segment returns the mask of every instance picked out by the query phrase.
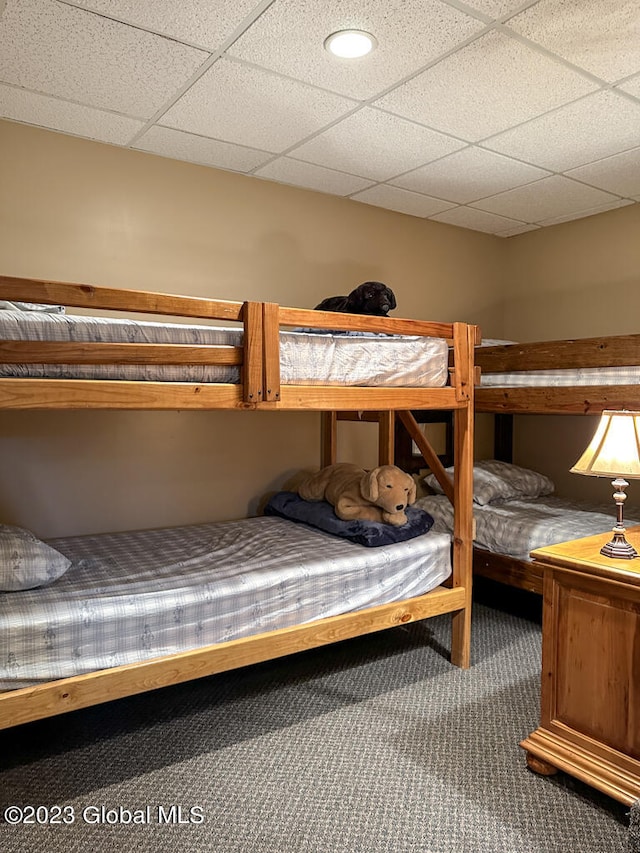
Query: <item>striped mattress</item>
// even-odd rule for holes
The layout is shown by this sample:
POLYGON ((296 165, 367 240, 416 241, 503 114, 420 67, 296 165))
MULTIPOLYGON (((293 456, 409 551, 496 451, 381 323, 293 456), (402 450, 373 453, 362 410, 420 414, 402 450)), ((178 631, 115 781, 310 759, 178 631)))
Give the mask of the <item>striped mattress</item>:
POLYGON ((312 528, 275 517, 260 517, 241 520, 145 531, 106 534, 50 540, 49 544, 73 560, 67 572, 51 585, 30 590, 0 594, 0 690, 8 690, 172 654, 416 596, 435 588, 451 574, 449 534, 431 532, 400 543, 370 549, 312 528))
MULTIPOLYGON (((448 347, 444 339, 419 336, 389 335, 372 333, 314 332, 304 330, 280 332, 280 370, 282 383, 289 385, 325 385, 415 387, 444 387, 448 380, 448 347)), ((242 346, 243 332, 239 328, 156 322, 28 311, 0 310, 0 339, 10 340, 148 343, 201 345, 242 346)), ((240 375, 238 366, 188 365, 80 365, 0 364, 0 377, 142 380, 209 383, 239 383, 240 375)))
MULTIPOLYGON (((611 531, 616 520, 614 503, 596 504, 550 496, 527 498, 483 505, 474 503, 473 508, 476 529, 475 546, 489 551, 523 560, 530 560, 530 552, 537 548, 611 531)), ((421 498, 414 505, 425 510, 434 517, 433 531, 448 532, 453 530, 453 514, 450 502, 444 495, 434 495, 421 498)), ((624 522, 631 526, 640 522, 629 519, 624 522)))

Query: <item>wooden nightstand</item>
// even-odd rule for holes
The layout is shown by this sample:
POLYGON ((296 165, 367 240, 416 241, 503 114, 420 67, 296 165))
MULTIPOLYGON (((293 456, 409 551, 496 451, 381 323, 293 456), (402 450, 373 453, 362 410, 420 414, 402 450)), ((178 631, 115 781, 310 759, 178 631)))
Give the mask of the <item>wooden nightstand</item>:
MULTIPOLYGON (((630 804, 640 797, 640 559, 627 560, 606 558, 598 551, 612 536, 608 533, 534 550, 531 555, 544 574, 544 590, 541 711, 541 725, 520 744, 527 752, 527 765, 538 773, 549 774, 561 769, 626 804, 630 804)), ((640 553, 640 530, 640 526, 627 529, 627 538, 640 553)))

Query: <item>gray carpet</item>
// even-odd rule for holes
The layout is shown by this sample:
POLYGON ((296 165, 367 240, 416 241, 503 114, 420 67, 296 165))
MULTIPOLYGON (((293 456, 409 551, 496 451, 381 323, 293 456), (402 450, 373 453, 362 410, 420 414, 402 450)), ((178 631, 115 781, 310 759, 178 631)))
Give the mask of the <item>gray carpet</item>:
MULTIPOLYGON (((8 804, 48 806, 38 816, 55 815, 52 805, 71 806, 59 816, 75 822, 50 826, 0 824, 0 849, 5 853, 145 851, 224 851, 228 853, 528 853, 625 853, 630 850, 629 809, 565 775, 542 778, 528 771, 518 742, 538 724, 540 629, 538 621, 477 604, 473 634, 474 666, 467 672, 451 667, 446 658, 450 618, 442 617, 239 671, 82 711, 0 733, 0 797, 3 811, 8 804), (150 819, 149 824, 95 824, 101 808, 126 809, 150 819), (190 807, 199 823, 159 824, 159 805, 168 819, 179 820, 171 805, 182 806, 181 820, 188 821, 190 807)), ((105 819, 121 817, 117 811, 104 814, 105 819)))
POLYGON ((630 810, 629 849, 635 853, 640 853, 640 800, 636 800, 633 804, 630 810))

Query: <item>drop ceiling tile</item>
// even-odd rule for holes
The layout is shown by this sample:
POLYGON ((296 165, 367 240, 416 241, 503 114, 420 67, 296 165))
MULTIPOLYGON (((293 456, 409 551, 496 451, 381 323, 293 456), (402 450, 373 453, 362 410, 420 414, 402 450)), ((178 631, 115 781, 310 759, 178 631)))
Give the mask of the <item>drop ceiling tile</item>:
POLYGON ((243 172, 248 172, 271 157, 269 153, 175 130, 167 127, 156 126, 151 128, 136 141, 132 147, 171 158, 213 167, 243 172))
POLYGON ((151 3, 134 0, 73 0, 74 4, 113 19, 147 29, 206 49, 213 50, 220 46, 252 11, 258 4, 257 0, 218 0, 214 3, 209 0, 182 0, 178 3, 173 0, 156 0, 151 3))
POLYGON ((169 97, 191 77, 208 55, 202 51, 123 25, 69 5, 38 0, 8 0, 4 13, 0 19, 0 81, 58 96, 101 109, 109 109, 141 118, 153 115, 169 97))
POLYGON ((520 234, 535 230, 540 230, 540 226, 533 224, 527 224, 525 225, 517 226, 503 231, 499 231, 495 232, 498 236, 506 238, 519 235, 520 234))
POLYGON ((362 178, 287 157, 281 157, 260 168, 254 173, 256 176, 317 191, 344 196, 349 195, 370 186, 372 182, 362 178))
POLYGON ((380 181, 390 178, 463 147, 463 143, 401 118, 370 108, 362 108, 322 133, 295 149, 291 154, 296 158, 364 177, 380 181))
POLYGON ((0 84, 0 116, 6 118, 39 126, 108 143, 124 145, 144 126, 143 122, 126 117, 34 93, 18 88, 0 84))
POLYGON ((451 210, 431 216, 430 219, 460 227, 494 234, 503 233, 512 228, 520 227, 523 223, 511 219, 468 207, 457 207, 451 210))
POLYGON ((619 89, 624 91, 639 99, 640 99, 640 75, 637 75, 624 83, 620 84, 619 89))
POLYGON ((419 217, 428 217, 450 208, 451 204, 442 200, 387 185, 379 185, 358 193, 352 196, 353 200, 419 217))
POLYGON ((609 157, 566 172, 566 175, 601 189, 627 197, 634 197, 640 194, 640 148, 635 148, 620 154, 609 157))
POLYGON ((467 5, 472 8, 481 12, 494 19, 498 19, 512 14, 521 9, 524 4, 525 0, 467 0, 467 5))
POLYGON ((190 132, 277 153, 298 142, 353 109, 356 103, 342 97, 307 86, 302 83, 221 58, 161 117, 162 124, 190 132))
POLYGON ((539 179, 549 174, 548 172, 479 148, 469 147, 413 171, 391 181, 393 185, 428 194, 462 204, 480 199, 539 179))
POLYGON ((586 3, 582 0, 542 0, 508 21, 508 27, 576 65, 609 82, 613 82, 640 71, 640 5, 636 2, 622 2, 618 0, 590 0, 586 3))
POLYGON ((613 91, 600 91, 521 126, 505 132, 483 143, 485 147, 554 171, 564 171, 637 146, 640 135, 640 103, 636 104, 613 91))
POLYGON ((613 202, 603 205, 599 205, 582 211, 578 214, 571 214, 563 216, 555 217, 545 220, 541 220, 539 223, 540 226, 545 226, 559 224, 570 221, 574 221, 577 219, 583 218, 633 204, 631 200, 626 199, 624 200, 614 200, 613 202))
POLYGON ((369 99, 485 28, 483 23, 438 0, 387 0, 383 3, 370 0, 357 0, 347 3, 342 0, 325 0, 321 3, 310 3, 306 0, 277 0, 241 37, 228 51, 232 55, 304 81, 360 100, 369 99), (376 37, 379 46, 369 55, 357 60, 345 60, 334 57, 323 48, 324 41, 331 33, 346 28, 354 28, 367 31, 376 37))
POLYGON ((423 72, 375 102, 376 106, 470 141, 477 141, 518 124, 594 90, 597 86, 586 78, 502 32, 492 31, 423 72))
POLYGON ((493 213, 531 223, 581 212, 602 205, 612 204, 618 201, 616 197, 605 192, 576 182, 562 176, 555 175, 475 203, 471 206, 493 213))

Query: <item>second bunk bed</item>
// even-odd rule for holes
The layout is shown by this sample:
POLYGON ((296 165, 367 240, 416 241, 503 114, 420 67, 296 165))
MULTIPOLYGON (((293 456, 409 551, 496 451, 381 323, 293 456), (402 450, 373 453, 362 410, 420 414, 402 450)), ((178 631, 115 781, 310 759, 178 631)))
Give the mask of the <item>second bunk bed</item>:
MULTIPOLYGON (((474 470, 476 537, 473 561, 474 573, 525 590, 541 594, 544 582, 541 573, 529 557, 529 553, 536 548, 611 530, 615 522, 614 502, 598 503, 560 498, 554 495, 554 483, 545 475, 513 465, 514 417, 528 415, 597 415, 606 410, 640 410, 640 335, 620 335, 526 343, 488 342, 475 348, 475 363, 482 375, 475 396, 475 412, 494 414, 494 459, 477 463, 474 470)), ((425 498, 421 505, 438 517, 442 527, 450 527, 450 514, 445 502, 435 496, 425 498)), ((405 436, 399 443, 398 463, 409 469, 421 466, 420 458, 405 436)), ((631 507, 627 512, 629 524, 638 523, 631 507)), ((444 465, 452 465, 449 440, 444 465)), ((428 413, 415 413, 419 420, 435 419, 428 413)), ((432 476, 428 481, 435 491, 442 491, 432 476)))

